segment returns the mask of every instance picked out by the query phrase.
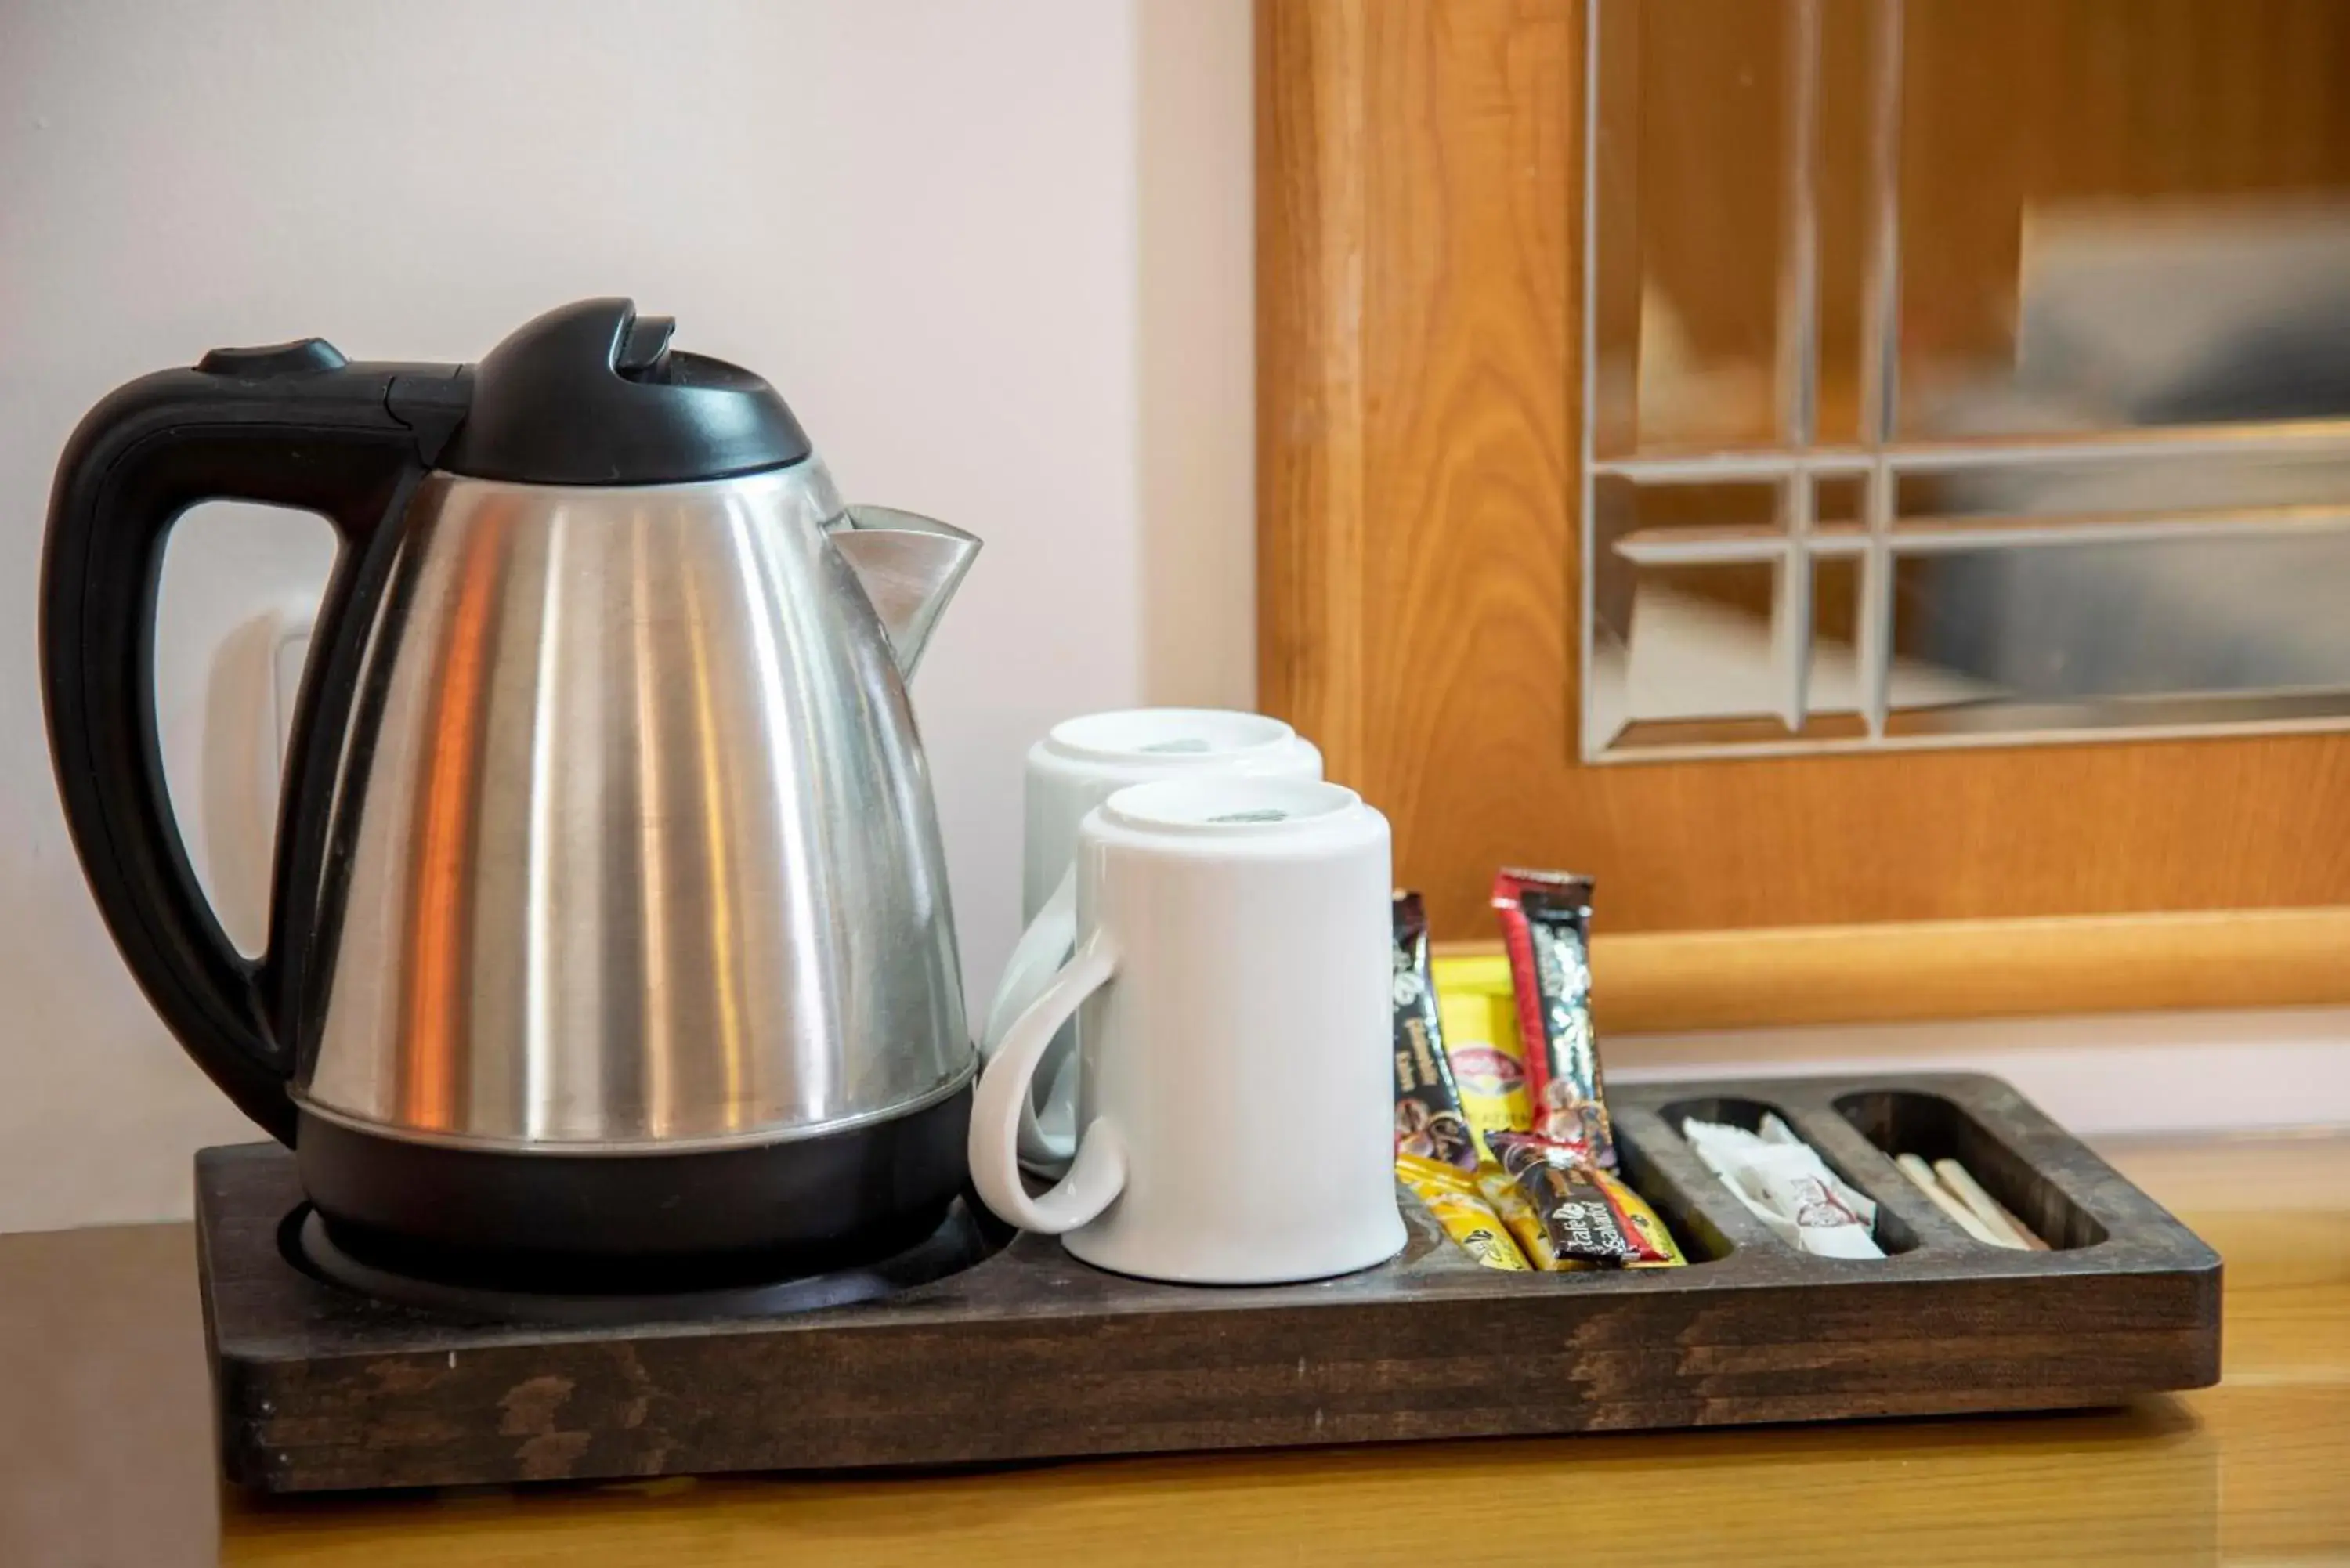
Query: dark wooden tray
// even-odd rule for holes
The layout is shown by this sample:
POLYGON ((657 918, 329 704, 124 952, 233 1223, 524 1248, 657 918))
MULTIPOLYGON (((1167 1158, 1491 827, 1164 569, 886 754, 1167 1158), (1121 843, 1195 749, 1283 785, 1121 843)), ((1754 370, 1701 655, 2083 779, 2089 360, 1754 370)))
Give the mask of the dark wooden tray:
POLYGON ((280 1251, 279 1230, 301 1198, 290 1157, 272 1144, 206 1150, 197 1158, 200 1272, 226 1475, 270 1492, 756 1469, 948 1464, 1068 1456, 2102 1406, 2218 1378, 2221 1264, 2193 1234, 2001 1081, 1968 1075, 1626 1085, 1611 1090, 1627 1175, 1669 1220, 1694 1261, 1681 1271, 1510 1275, 1478 1268, 1410 1201, 1411 1243, 1394 1263, 1335 1282, 1282 1288, 1184 1288, 1125 1280, 1076 1264, 1051 1240, 1025 1236, 962 1272, 886 1300, 776 1318, 568 1329, 485 1324, 380 1303, 311 1277, 280 1251), (1825 1261, 1789 1251, 1735 1202, 1669 1127, 1684 1113, 1751 1122, 1775 1107, 1851 1181, 1878 1199, 1885 1262, 1825 1261), (2057 1250, 2026 1254, 1975 1244, 1904 1179, 1881 1147, 1960 1159, 2057 1250))

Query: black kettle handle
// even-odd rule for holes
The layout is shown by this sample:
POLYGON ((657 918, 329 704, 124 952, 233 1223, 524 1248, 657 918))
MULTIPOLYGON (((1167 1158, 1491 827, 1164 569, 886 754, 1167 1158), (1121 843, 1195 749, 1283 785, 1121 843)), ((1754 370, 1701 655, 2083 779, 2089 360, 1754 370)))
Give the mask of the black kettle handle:
POLYGON ((296 1118, 285 1085, 292 1067, 285 977, 289 948, 314 911, 293 908, 297 831, 315 817, 338 751, 317 731, 330 723, 338 739, 348 696, 321 698, 319 671, 345 638, 357 566, 463 417, 468 378, 454 366, 350 364, 321 339, 263 348, 214 350, 195 369, 153 373, 117 389, 83 419, 61 458, 49 510, 41 589, 41 663, 48 739, 72 840, 107 925, 145 995, 200 1066, 255 1123, 290 1145, 296 1118), (267 950, 257 962, 244 959, 226 937, 194 877, 168 801, 161 767, 153 680, 156 597, 164 544, 173 522, 193 504, 211 499, 245 500, 311 510, 330 519, 342 545, 314 631, 285 783, 267 950))

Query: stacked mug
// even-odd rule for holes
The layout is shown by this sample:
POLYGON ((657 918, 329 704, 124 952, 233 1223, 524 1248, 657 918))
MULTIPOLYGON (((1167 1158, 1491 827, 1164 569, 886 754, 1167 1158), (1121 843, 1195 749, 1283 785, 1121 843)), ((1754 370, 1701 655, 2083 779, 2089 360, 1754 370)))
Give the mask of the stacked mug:
MULTIPOLYGON (((1285 722, 1262 714, 1222 710, 1166 708, 1103 712, 1062 722, 1030 749, 1025 762, 1022 917, 1025 926, 998 989, 979 1044, 983 1057, 993 1058, 1005 1032, 1067 959, 1075 943, 1075 859, 1079 826, 1087 815, 1121 789, 1148 783, 1229 775, 1320 781, 1323 764, 1319 751, 1285 722)), ((1030 1106, 1023 1114, 1018 1146, 1023 1165, 1041 1175, 1056 1176, 1066 1168, 1075 1148, 1076 1059, 1073 1031, 1060 1030, 1039 1064, 1030 1106)))
POLYGON ((992 1210, 1022 1229, 1056 1234, 1080 1261, 1138 1276, 1201 1283, 1263 1283, 1327 1277, 1385 1262, 1405 1241, 1392 1181, 1392 1115, 1386 1064, 1391 845, 1387 821, 1351 791, 1320 780, 1320 754, 1284 723, 1257 714, 1159 709, 1096 715, 1059 725, 1028 754, 1024 891, 1030 919, 991 1010, 969 1141, 973 1182, 992 1210), (1022 1167, 1057 1181, 1032 1196, 1022 1167))

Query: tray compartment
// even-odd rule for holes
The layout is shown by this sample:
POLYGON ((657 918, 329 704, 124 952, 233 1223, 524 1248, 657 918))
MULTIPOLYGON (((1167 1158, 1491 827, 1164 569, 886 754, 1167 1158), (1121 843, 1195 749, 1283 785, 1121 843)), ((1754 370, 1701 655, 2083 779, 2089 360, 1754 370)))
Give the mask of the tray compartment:
POLYGON ((1611 1113, 1618 1156, 1618 1173, 1665 1220, 1691 1268, 1730 1258, 1740 1247, 1776 1245, 1775 1239, 1726 1191, 1681 1139, 1653 1112, 1640 1107, 1611 1113))
MULTIPOLYGON (((1742 1096, 1710 1096, 1679 1101, 1662 1107, 1662 1120, 1689 1150, 1704 1177, 1732 1203, 1743 1207, 1717 1175, 1698 1158, 1679 1130, 1683 1121, 1689 1118, 1738 1127, 1757 1133, 1765 1116, 1775 1114, 1816 1151, 1832 1171, 1877 1203, 1873 1237, 1889 1258, 1914 1250, 1920 1239, 1911 1220, 1886 1200, 1881 1186, 1883 1173, 1868 1168, 1854 1169, 1847 1148, 1842 1159, 1834 1147, 1821 1147, 1803 1119, 1777 1105, 1742 1096)), ((1786 1243, 1764 1229, 1764 1244, 1787 1251, 1786 1243)), ((1888 1168, 1893 1178, 1907 1185, 1898 1169, 1888 1168)))
MULTIPOLYGON (((1986 1127, 1965 1108, 1941 1095, 1898 1089, 1869 1089, 1837 1096, 1835 1109, 1887 1157, 1913 1152, 1930 1162, 1952 1158, 1968 1169, 1989 1194, 2055 1250, 2064 1251, 2096 1245, 2108 1238, 2106 1227, 1986 1127)), ((1968 1245, 1983 1245, 1968 1238, 1968 1245)))

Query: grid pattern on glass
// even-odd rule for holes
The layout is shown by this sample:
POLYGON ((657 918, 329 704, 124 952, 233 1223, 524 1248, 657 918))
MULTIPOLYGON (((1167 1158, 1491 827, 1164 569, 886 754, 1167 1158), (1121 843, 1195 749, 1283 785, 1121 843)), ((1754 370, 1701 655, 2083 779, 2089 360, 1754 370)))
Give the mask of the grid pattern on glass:
MULTIPOLYGON (((2137 51, 2111 107, 2120 153, 2016 159, 1999 196, 2023 244, 1976 246, 2009 269, 2008 356, 1954 402, 1941 377, 1926 414, 1904 407, 1904 368, 1932 359, 1940 278, 1903 286, 1917 237, 1982 227, 1981 192, 1961 202, 1938 184, 1957 84, 2007 46, 1956 0, 1595 0, 1586 7, 1583 441, 1583 755, 1599 761, 2350 725, 2350 639, 2309 631, 2350 588, 2350 120, 2274 113, 2251 130, 2221 123, 2241 94, 2201 63, 2231 32, 2230 0, 2180 0, 2182 47, 2137 51), (2138 106, 2152 97, 2239 149, 2237 186, 2178 174, 2175 129, 2129 168, 2138 106), (2182 615, 2213 623, 2184 651, 2158 630, 2182 615), (2298 170, 2303 189, 2273 200, 2276 169, 2298 170)), ((2324 0, 2272 0, 2276 59, 2350 36, 2350 10, 2324 0)), ((2032 0, 2017 25, 2105 36, 2115 0, 2032 0)), ((2008 151, 2084 135, 2095 106, 2000 131, 2008 151)), ((1983 315, 1978 266, 1966 310, 1983 315)))

